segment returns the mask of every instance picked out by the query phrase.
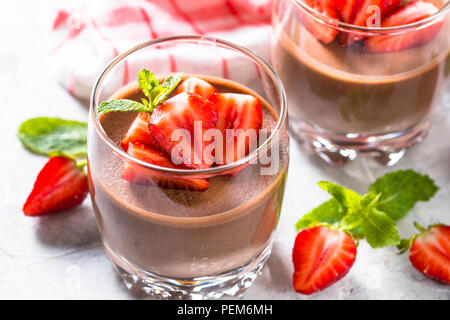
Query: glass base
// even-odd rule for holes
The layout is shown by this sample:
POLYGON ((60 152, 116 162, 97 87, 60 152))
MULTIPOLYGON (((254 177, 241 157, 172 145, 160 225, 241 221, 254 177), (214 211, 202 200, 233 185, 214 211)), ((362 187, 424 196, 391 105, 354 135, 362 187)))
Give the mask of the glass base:
POLYGON ((415 144, 421 142, 427 134, 429 125, 429 121, 424 121, 414 127, 404 131, 382 135, 364 136, 360 136, 356 134, 348 134, 345 136, 334 135, 318 131, 304 123, 294 120, 289 124, 294 137, 326 162, 333 165, 340 166, 347 162, 356 159, 360 154, 365 154, 370 156, 379 163, 386 166, 393 166, 403 157, 407 150, 415 144))
POLYGON ((272 246, 268 245, 259 255, 246 265, 237 269, 216 276, 187 279, 173 279, 162 276, 138 269, 123 258, 112 252, 112 250, 105 245, 106 252, 128 289, 136 295, 146 295, 155 297, 161 299, 179 300, 183 299, 192 300, 217 299, 224 296, 237 297, 242 297, 245 292, 253 283, 261 271, 270 255, 272 246))

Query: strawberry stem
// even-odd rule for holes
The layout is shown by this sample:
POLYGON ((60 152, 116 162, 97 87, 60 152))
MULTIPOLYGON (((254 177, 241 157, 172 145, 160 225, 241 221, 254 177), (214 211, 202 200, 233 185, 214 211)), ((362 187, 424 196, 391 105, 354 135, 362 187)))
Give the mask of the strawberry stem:
POLYGON ((80 169, 84 168, 83 167, 87 165, 87 159, 86 159, 84 160, 83 160, 77 163, 77 167, 80 169))
POLYGON ((414 225, 421 233, 427 231, 427 229, 422 226, 417 222, 415 220, 414 225))

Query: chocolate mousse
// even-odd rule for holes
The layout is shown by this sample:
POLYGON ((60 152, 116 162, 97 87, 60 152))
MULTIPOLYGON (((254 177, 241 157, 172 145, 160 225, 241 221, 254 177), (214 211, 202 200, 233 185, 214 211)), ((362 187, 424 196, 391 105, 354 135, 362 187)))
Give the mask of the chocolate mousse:
MULTIPOLYGON (((274 31, 274 42, 272 46, 272 58, 274 66, 286 89, 289 103, 289 112, 294 128, 300 123, 302 134, 309 132, 312 136, 321 135, 336 143, 347 143, 347 147, 357 146, 358 142, 370 144, 370 141, 363 141, 365 137, 382 137, 391 134, 397 136, 414 129, 420 130, 427 127, 430 117, 430 112, 439 100, 444 89, 445 75, 445 61, 449 53, 449 40, 450 26, 449 19, 437 23, 434 29, 428 28, 428 32, 433 32, 424 41, 408 44, 398 41, 388 46, 387 40, 372 39, 347 43, 349 35, 342 31, 326 41, 294 12, 305 11, 293 1, 279 0, 277 4, 278 8, 273 18, 274 31), (288 3, 292 3, 292 7, 287 9, 288 3)), ((444 1, 433 1, 439 9, 444 5, 444 1)), ((394 10, 392 14, 398 14, 401 7, 394 10)), ((425 37, 422 32, 415 37, 425 37)))
MULTIPOLYGON (((209 186, 203 191, 180 190, 130 182, 123 178, 124 161, 121 157, 107 149, 106 145, 97 136, 92 143, 96 146, 95 162, 89 155, 90 179, 92 202, 107 253, 119 268, 130 274, 147 272, 158 276, 181 279, 188 279, 221 274, 246 265, 265 252, 277 223, 281 205, 288 161, 286 154, 280 153, 281 157, 278 172, 273 175, 260 175, 261 164, 251 164, 233 174, 205 176, 197 178, 209 180, 209 186)), ((212 84, 220 93, 225 92, 248 94, 259 99, 262 107, 262 128, 271 131, 276 127, 278 115, 264 99, 249 89, 234 82, 218 78, 196 76, 212 84)), ((111 142, 121 149, 121 142, 137 116, 137 112, 110 112, 100 116, 101 125, 111 142)), ((145 97, 136 81, 124 87, 113 95, 112 99, 127 99, 138 101, 145 97)), ((280 143, 286 145, 288 136, 281 136, 280 143)), ((190 76, 184 75, 183 80, 190 76)))

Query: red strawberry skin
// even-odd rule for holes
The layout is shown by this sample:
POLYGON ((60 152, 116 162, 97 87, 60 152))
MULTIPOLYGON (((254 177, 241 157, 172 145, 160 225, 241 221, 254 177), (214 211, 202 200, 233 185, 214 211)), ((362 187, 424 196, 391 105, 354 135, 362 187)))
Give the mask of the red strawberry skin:
POLYGON ((145 112, 140 112, 137 116, 131 125, 121 142, 122 147, 126 152, 130 142, 144 144, 150 146, 155 146, 155 143, 150 133, 149 123, 149 114, 145 112))
MULTIPOLYGON (((315 20, 300 8, 294 7, 296 10, 299 18, 303 23, 306 29, 311 32, 314 37, 319 40, 326 44, 331 43, 335 38, 338 33, 337 29, 331 27, 321 23, 315 20)), ((339 15, 337 9, 336 4, 334 0, 305 0, 304 2, 310 7, 316 11, 330 18, 334 19, 339 20, 339 15)))
MULTIPOLYGON (((176 178, 141 167, 131 163, 125 162, 122 174, 122 177, 129 182, 144 185, 159 185, 160 187, 174 189, 193 191, 204 191, 208 189, 210 182, 206 179, 199 179, 176 178)), ((183 167, 173 164, 168 156, 158 149, 142 144, 130 142, 127 151, 133 157, 152 164, 164 167, 179 169, 184 169, 183 167)))
POLYGON ((186 79, 178 86, 176 94, 177 93, 178 94, 183 92, 190 93, 194 93, 199 95, 206 99, 209 99, 213 94, 217 93, 217 90, 209 83, 199 78, 194 77, 190 77, 186 79))
POLYGON ((347 23, 352 23, 355 19, 357 11, 358 12, 362 5, 364 0, 336 0, 335 3, 336 3, 336 7, 340 17, 340 20, 347 23))
POLYGON ((409 253, 410 260, 414 267, 426 276, 444 284, 450 285, 450 226, 439 225, 441 226, 435 226, 416 237, 411 246, 409 253))
POLYGON ((356 259, 356 246, 354 241, 351 236, 344 232, 339 230, 332 229, 326 226, 319 226, 302 230, 296 237, 293 253, 294 274, 293 279, 294 288, 297 292, 308 295, 323 289, 331 285, 346 275, 356 259))
MULTIPOLYGON (((398 51, 423 45, 431 41, 437 34, 440 30, 444 22, 442 19, 424 28, 402 34, 391 36, 374 36, 369 38, 365 41, 365 45, 368 52, 377 53, 398 51)), ((416 0, 403 6, 384 19, 381 26, 384 27, 393 27, 408 24, 422 20, 436 13, 439 10, 432 4, 423 0, 416 0)))
MULTIPOLYGON (((245 94, 227 93, 217 93, 209 99, 216 107, 218 118, 216 128, 222 132, 224 144, 223 159, 219 159, 218 164, 224 164, 236 161, 244 157, 248 154, 250 147, 250 141, 246 138, 244 146, 239 146, 238 141, 240 136, 244 137, 237 129, 247 130, 252 129, 256 134, 256 139, 262 126, 262 120, 263 120, 261 103, 258 99, 250 95, 245 94), (226 141, 226 129, 232 129, 236 136, 233 140, 226 141), (227 150, 234 149, 234 154, 227 154, 227 150)), ((219 156, 216 153, 216 158, 219 156)))
POLYGON ((70 158, 58 156, 49 159, 38 175, 32 191, 28 197, 23 207, 24 214, 28 216, 38 216, 53 213, 71 208, 81 204, 86 197, 88 192, 88 187, 87 178, 82 169, 78 168, 75 161, 70 158))
POLYGON ((203 158, 203 150, 212 142, 203 141, 203 135, 205 131, 216 127, 217 119, 217 112, 215 106, 207 100, 196 94, 182 92, 167 100, 158 106, 153 112, 150 118, 150 131, 153 138, 160 147, 171 157, 172 150, 181 142, 177 141, 172 141, 172 133, 177 129, 185 129, 190 135, 191 140, 190 151, 190 160, 186 161, 182 161, 184 155, 180 152, 176 155, 180 158, 175 161, 181 161, 183 166, 193 169, 202 169, 210 167, 214 160, 203 158), (199 121, 201 125, 201 135, 194 136, 194 121, 199 121))
MULTIPOLYGON (((377 21, 383 21, 384 18, 393 11, 398 8, 401 0, 339 0, 340 3, 337 8, 340 10, 341 20, 347 23, 364 27, 371 27, 371 24, 377 21), (374 17, 378 12, 372 10, 375 6, 379 8, 380 17, 378 19, 374 19, 374 17)), ((339 37, 340 42, 345 45, 349 45, 364 38, 362 35, 355 35, 348 32, 342 32, 339 37)))
POLYGON ((364 0, 360 2, 359 7, 354 18, 351 23, 355 25, 362 26, 369 26, 368 22, 375 12, 370 10, 370 7, 377 6, 380 11, 380 20, 384 19, 385 17, 399 6, 401 0, 364 0))

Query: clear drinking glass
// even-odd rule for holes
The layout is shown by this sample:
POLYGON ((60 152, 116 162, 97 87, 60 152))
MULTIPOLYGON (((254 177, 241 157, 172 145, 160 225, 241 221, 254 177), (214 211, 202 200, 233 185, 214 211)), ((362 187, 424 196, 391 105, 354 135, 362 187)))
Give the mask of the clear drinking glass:
POLYGON ((293 134, 328 162, 339 165, 350 159, 354 159, 360 152, 370 154, 385 165, 392 165, 402 157, 406 149, 423 138, 427 133, 433 109, 440 100, 449 76, 450 52, 450 3, 443 0, 432 1, 440 10, 429 18, 407 25, 388 28, 383 28, 376 24, 372 27, 359 27, 328 18, 312 9, 301 0, 276 0, 274 6, 273 17, 272 60, 274 68, 284 84, 288 96, 290 121, 293 134), (417 47, 396 51, 372 53, 360 41, 348 46, 341 45, 342 41, 354 37, 361 39, 373 38, 406 37, 411 41, 425 30, 429 35, 436 27, 439 31, 432 40, 417 47), (323 35, 332 32, 340 32, 333 42, 326 44, 310 31, 312 24, 323 35))
MULTIPOLYGON (((166 298, 217 298, 223 295, 239 296, 252 284, 271 252, 271 241, 280 213, 289 158, 288 151, 287 113, 284 89, 278 77, 267 63, 248 50, 228 42, 196 36, 181 36, 146 42, 119 56, 103 71, 93 89, 90 107, 88 145, 88 165, 91 199, 106 252, 128 287, 166 298), (149 164, 133 157, 121 149, 119 141, 136 115, 121 113, 119 122, 113 112, 100 117, 96 111, 100 102, 109 100, 113 94, 135 88, 138 71, 145 67, 161 77, 175 71, 215 79, 223 85, 217 89, 234 91, 249 90, 260 97, 263 107, 263 128, 267 129, 267 137, 259 141, 258 148, 236 162, 199 170, 172 169, 149 164), (130 166, 160 177, 190 179, 207 178, 210 182, 209 190, 203 192, 166 189, 154 184, 142 185, 128 182, 122 178, 123 169, 130 166)), ((129 98, 138 99, 141 93, 138 89, 129 98)))

